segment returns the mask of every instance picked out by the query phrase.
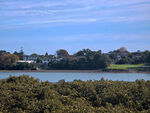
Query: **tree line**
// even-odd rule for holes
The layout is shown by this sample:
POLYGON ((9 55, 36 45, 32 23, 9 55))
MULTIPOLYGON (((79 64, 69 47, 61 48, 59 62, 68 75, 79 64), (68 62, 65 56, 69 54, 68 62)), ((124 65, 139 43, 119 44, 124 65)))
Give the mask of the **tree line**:
MULTIPOLYGON (((0 51, 0 60, 1 66, 0 64, 0 69, 13 69, 17 70, 32 69, 36 69, 36 67, 40 67, 42 69, 103 69, 107 67, 110 63, 110 61, 108 57, 103 54, 102 54, 100 50, 98 51, 92 51, 89 49, 84 49, 80 51, 79 51, 73 55, 69 55, 69 53, 65 50, 61 50, 63 49, 56 51, 57 55, 52 59, 51 60, 48 64, 41 64, 41 59, 40 61, 41 56, 38 57, 37 61, 38 62, 29 64, 27 63, 19 63, 15 64, 16 61, 18 60, 22 60, 23 58, 24 53, 21 51, 20 53, 16 52, 15 52, 12 54, 9 53, 5 51, 0 51), (9 60, 12 59, 14 60, 9 60)), ((46 52, 45 56, 43 56, 41 57, 45 57, 49 56, 46 52)))
POLYGON ((119 52, 118 51, 114 51, 110 52, 109 57, 111 59, 111 63, 112 62, 116 64, 142 64, 143 63, 150 64, 150 51, 148 50, 146 50, 142 52, 141 51, 133 52, 129 53, 131 52, 128 52, 128 55, 124 56, 121 56, 120 60, 117 59, 117 55, 115 55, 119 52))
MULTIPOLYGON (((89 49, 85 49, 78 51, 78 52, 71 56, 66 52, 68 51, 63 50, 64 52, 63 51, 64 55, 63 53, 63 59, 59 61, 55 60, 51 61, 48 65, 49 69, 80 69, 78 70, 83 69, 105 69, 110 63, 110 59, 106 56, 103 54, 102 54, 100 50, 98 51, 93 51, 89 49)), ((61 58, 60 54, 60 50, 58 52, 57 50, 58 59, 59 57, 61 58)))
POLYGON ((45 55, 32 54, 33 56, 37 56, 37 59, 35 63, 30 63, 32 64, 26 63, 17 63, 16 65, 16 61, 25 59, 24 58, 24 53, 22 49, 20 52, 16 52, 16 51, 12 54, 8 52, 1 50, 0 53, 0 67, 1 71, 3 69, 24 70, 29 70, 27 69, 34 70, 37 68, 37 67, 43 69, 69 69, 76 70, 74 69, 82 70, 86 69, 90 70, 95 69, 103 69, 107 68, 110 64, 139 64, 144 63, 148 65, 150 65, 150 51, 147 50, 142 52, 141 51, 133 52, 129 52, 124 48, 120 48, 122 49, 115 50, 105 54, 100 51, 102 50, 94 51, 93 51, 89 49, 84 49, 79 51, 72 55, 71 55, 66 51, 68 50, 61 49, 57 51, 56 50, 56 55, 51 55, 46 52, 45 55), (50 58, 50 60, 47 64, 43 63, 42 65, 42 60, 45 58, 50 58), (126 55, 121 55, 124 54, 126 55))

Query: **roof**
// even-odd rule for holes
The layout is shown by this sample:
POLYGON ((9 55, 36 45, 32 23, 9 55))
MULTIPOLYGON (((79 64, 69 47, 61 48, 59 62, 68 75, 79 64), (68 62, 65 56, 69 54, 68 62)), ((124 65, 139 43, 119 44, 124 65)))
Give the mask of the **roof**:
POLYGON ((19 63, 32 63, 35 62, 31 60, 23 61, 25 60, 20 60, 16 62, 19 63))

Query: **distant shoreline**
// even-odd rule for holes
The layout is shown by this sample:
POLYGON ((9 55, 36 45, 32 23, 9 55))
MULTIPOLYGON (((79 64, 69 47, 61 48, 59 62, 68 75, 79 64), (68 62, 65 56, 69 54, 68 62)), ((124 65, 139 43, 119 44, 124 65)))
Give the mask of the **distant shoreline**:
POLYGON ((58 73, 149 73, 150 75, 150 71, 109 71, 95 70, 0 70, 0 72, 43 72, 58 73))

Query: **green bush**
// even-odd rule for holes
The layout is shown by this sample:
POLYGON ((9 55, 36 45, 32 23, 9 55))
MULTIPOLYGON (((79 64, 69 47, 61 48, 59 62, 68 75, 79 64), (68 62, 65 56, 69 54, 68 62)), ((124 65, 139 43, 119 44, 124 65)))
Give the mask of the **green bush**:
POLYGON ((52 83, 47 81, 46 82, 42 82, 32 77, 26 76, 22 76, 16 77, 12 76, 6 79, 0 80, 0 112, 7 113, 64 113, 119 113, 146 113, 150 112, 150 81, 138 80, 134 82, 112 81, 107 81, 103 79, 94 81, 90 80, 85 82, 80 80, 76 80, 72 82, 65 82, 63 79, 56 83, 52 83))

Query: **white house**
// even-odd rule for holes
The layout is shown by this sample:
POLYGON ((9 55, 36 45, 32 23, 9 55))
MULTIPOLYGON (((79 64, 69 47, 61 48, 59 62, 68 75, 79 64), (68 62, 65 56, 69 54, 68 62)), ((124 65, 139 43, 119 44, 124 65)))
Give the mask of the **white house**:
POLYGON ((24 61, 32 61, 36 62, 38 58, 38 56, 36 55, 32 55, 28 56, 30 55, 25 55, 23 58, 24 61))
POLYGON ((121 56, 119 55, 117 55, 117 59, 118 61, 121 60, 121 56))
POLYGON ((60 61, 66 59, 64 58, 56 58, 56 61, 60 61))
POLYGON ((47 64, 52 60, 48 58, 44 58, 42 61, 43 64, 47 64))
POLYGON ((25 60, 20 60, 15 63, 30 63, 28 64, 33 63, 35 62, 33 60, 29 60, 23 61, 25 60))

